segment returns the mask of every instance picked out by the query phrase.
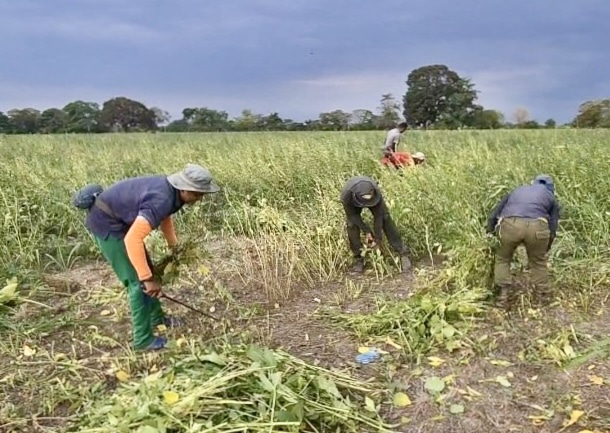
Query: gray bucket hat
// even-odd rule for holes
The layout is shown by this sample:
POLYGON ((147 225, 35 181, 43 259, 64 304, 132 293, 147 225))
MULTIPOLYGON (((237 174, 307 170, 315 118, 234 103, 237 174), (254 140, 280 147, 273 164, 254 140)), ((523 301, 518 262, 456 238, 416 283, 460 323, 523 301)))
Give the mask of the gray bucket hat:
POLYGON ((167 178, 170 184, 176 189, 203 193, 215 193, 220 191, 220 187, 215 183, 209 170, 199 165, 188 163, 182 171, 171 174, 167 178))

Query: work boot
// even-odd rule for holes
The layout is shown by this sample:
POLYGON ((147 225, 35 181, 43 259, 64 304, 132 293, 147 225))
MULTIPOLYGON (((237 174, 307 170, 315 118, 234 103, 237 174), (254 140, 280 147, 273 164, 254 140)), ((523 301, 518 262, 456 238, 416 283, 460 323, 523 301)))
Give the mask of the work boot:
POLYGON ((412 265, 410 260, 408 256, 402 256, 401 259, 401 266, 403 275, 405 273, 406 273, 410 272, 412 269, 412 265))
POLYGON ((156 336, 153 340, 149 345, 139 350, 144 351, 155 351, 159 350, 164 349, 167 342, 166 338, 156 336))
POLYGON ((549 286, 546 285, 542 286, 534 287, 535 298, 537 302, 543 305, 549 305, 553 300, 553 292, 549 286))
POLYGON ((355 263, 354 264, 351 269, 351 272, 356 273, 363 273, 364 271, 364 261, 361 259, 356 259, 355 263))
POLYGON ((496 303, 496 307, 503 309, 507 309, 510 305, 511 285, 497 285, 498 293, 496 303))

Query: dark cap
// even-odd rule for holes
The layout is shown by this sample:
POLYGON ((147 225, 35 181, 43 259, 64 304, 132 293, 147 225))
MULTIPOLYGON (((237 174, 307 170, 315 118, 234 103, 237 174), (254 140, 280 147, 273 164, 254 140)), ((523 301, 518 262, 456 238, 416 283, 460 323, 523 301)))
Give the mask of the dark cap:
POLYGON ((365 207, 371 207, 375 206, 380 202, 381 198, 380 194, 377 193, 375 185, 369 180, 363 180, 356 183, 352 188, 352 194, 354 201, 358 206, 365 207))

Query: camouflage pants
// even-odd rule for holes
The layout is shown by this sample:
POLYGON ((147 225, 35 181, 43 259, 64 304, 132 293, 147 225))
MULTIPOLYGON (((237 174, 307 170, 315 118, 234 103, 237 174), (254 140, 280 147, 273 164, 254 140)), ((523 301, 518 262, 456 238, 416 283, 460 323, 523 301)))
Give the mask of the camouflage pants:
POLYGON ((510 265, 515 251, 519 245, 524 244, 526 249, 532 282, 534 286, 544 290, 548 289, 549 277, 546 255, 550 238, 550 231, 546 220, 511 217, 501 220, 498 231, 498 236, 500 244, 497 250, 494 273, 496 285, 503 286, 511 284, 510 265))

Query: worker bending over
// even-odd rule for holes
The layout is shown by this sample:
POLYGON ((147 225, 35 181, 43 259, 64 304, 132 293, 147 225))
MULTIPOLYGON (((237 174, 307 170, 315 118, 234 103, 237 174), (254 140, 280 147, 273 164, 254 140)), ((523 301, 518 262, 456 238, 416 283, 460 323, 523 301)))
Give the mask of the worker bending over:
POLYGON ((341 191, 340 198, 345 211, 347 223, 347 231, 350 248, 356 261, 352 270, 359 273, 364 271, 364 260, 362 256, 362 243, 360 237, 361 232, 365 232, 365 240, 369 246, 379 248, 382 240, 382 232, 385 232, 390 244, 395 251, 400 254, 402 271, 405 272, 411 269, 411 263, 409 259, 409 251, 407 247, 402 241, 385 203, 381 192, 376 182, 365 176, 355 176, 348 180, 341 191), (363 222, 361 214, 363 208, 369 208, 375 221, 373 231, 363 222))
POLYGON ((395 158, 395 155, 397 147, 404 132, 407 128, 407 122, 401 122, 394 128, 388 131, 386 135, 386 139, 384 144, 382 147, 382 152, 384 157, 388 158, 391 163, 398 169, 402 166, 395 158))
POLYGON ((550 295, 549 278, 547 264, 547 254, 556 236, 559 217, 559 205, 554 196, 554 184, 552 178, 546 175, 540 175, 535 177, 532 184, 519 187, 507 194, 494 209, 488 221, 487 232, 497 234, 499 241, 499 246, 496 252, 494 271, 494 283, 499 290, 498 305, 503 308, 507 307, 512 290, 512 284, 510 266, 515 250, 519 245, 524 244, 527 253, 532 282, 541 300, 546 300, 550 295))
POLYGON ((164 324, 169 327, 180 325, 179 321, 164 315, 159 299, 162 295, 160 284, 153 279, 152 264, 144 243, 146 237, 155 229, 160 228, 169 247, 175 248, 178 242, 171 215, 177 213, 184 205, 192 204, 202 199, 204 194, 217 192, 221 189, 215 184, 209 171, 199 165, 187 164, 183 171, 166 176, 158 175, 130 178, 119 182, 102 191, 101 187, 93 185, 84 188, 75 195, 73 202, 79 208, 88 209, 86 225, 105 258, 110 264, 123 286, 127 288, 132 321, 134 345, 136 350, 155 350, 163 348, 167 339, 153 336, 153 330, 157 325, 164 324))

